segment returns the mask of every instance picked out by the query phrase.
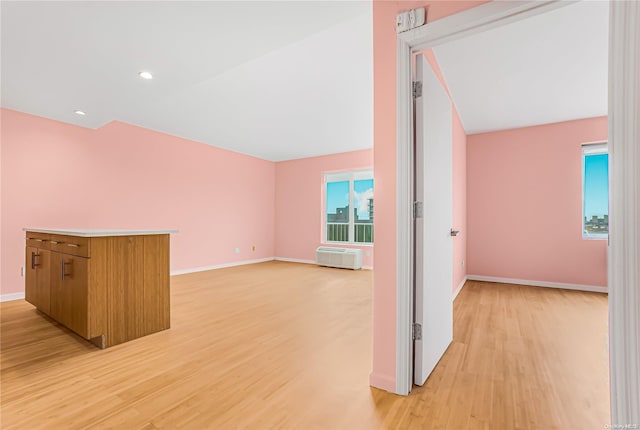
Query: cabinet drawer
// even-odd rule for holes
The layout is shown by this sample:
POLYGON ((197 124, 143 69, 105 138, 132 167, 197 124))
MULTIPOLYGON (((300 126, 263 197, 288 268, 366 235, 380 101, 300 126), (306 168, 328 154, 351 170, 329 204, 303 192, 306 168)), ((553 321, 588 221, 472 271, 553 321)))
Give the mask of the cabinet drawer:
POLYGON ((57 235, 51 235, 50 240, 50 250, 77 256, 88 257, 90 256, 90 238, 73 236, 57 235))
POLYGON ((50 249, 49 246, 50 234, 44 233, 32 232, 26 231, 26 246, 30 247, 34 247, 42 249, 50 249))

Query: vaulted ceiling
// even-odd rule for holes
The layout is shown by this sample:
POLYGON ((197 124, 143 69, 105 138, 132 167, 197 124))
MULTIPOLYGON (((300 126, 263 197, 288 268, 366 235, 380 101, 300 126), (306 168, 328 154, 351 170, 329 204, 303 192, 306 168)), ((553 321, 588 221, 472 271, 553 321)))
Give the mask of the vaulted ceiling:
POLYGON ((372 37, 371 4, 367 2, 278 2, 271 1, 174 2, 8 2, 2 1, 2 106, 8 108, 91 128, 98 128, 111 121, 117 120, 270 160, 280 160, 372 147, 372 37), (144 81, 137 74, 143 70, 153 73, 153 80, 144 81), (85 117, 74 114, 76 110, 85 111, 85 117))
MULTIPOLYGON (((372 5, 369 1, 143 2, 1 2, 1 106, 93 129, 116 120, 275 161, 369 148, 373 145, 372 5), (144 70, 153 73, 153 80, 142 80, 137 73, 144 70), (78 110, 86 112, 82 117, 73 112, 78 110)), ((467 134, 607 114, 607 1, 573 3, 542 15, 434 48, 467 134)))

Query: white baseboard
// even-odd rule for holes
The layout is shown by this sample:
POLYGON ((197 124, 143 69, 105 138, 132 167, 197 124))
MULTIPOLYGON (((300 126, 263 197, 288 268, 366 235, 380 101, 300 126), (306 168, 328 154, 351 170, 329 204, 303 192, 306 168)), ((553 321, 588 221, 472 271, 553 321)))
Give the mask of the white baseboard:
POLYGON ((20 300, 25 298, 25 293, 23 292, 20 292, 16 293, 12 293, 0 295, 0 302, 12 301, 16 300, 20 300))
MULTIPOLYGON (((272 261, 278 261, 298 263, 309 264, 317 264, 314 260, 297 259, 280 257, 266 257, 266 258, 251 260, 246 260, 215 265, 198 267, 186 269, 182 269, 171 271, 170 275, 172 276, 218 269, 265 262, 272 261)), ((370 266, 363 266, 362 269, 369 270, 374 269, 370 266)))
POLYGON ((209 266, 205 266, 193 268, 176 270, 170 272, 171 276, 186 274, 204 271, 213 270, 244 265, 253 264, 272 261, 276 258, 272 257, 267 257, 259 259, 251 260, 246 260, 215 265, 209 266))
MULTIPOLYGON (((275 260, 280 261, 309 264, 316 264, 316 262, 312 260, 293 259, 278 257, 268 257, 260 259, 246 260, 215 265, 197 267, 193 268, 174 270, 170 272, 171 276, 186 274, 218 269, 266 262, 275 260)), ((20 292, 18 293, 12 293, 0 295, 0 302, 3 302, 17 300, 21 300, 25 298, 25 292, 20 292)), ((366 270, 372 270, 372 267, 368 266, 361 267, 366 270)))
POLYGON ((474 275, 468 275, 467 279, 471 281, 479 281, 514 284, 532 286, 551 288, 576 290, 593 292, 608 293, 608 288, 603 286, 584 285, 578 284, 559 283, 543 281, 539 281, 516 279, 509 278, 493 277, 474 275))
POLYGON ((453 294, 452 301, 455 300, 458 295, 464 286, 467 280, 468 280, 468 276, 465 276, 460 283, 456 288, 453 294))

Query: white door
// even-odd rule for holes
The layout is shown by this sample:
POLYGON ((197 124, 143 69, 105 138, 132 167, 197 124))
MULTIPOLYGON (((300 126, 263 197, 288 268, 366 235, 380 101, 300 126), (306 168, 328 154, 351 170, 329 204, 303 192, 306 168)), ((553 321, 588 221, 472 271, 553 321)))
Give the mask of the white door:
POLYGON ((448 96, 434 72, 423 56, 419 54, 416 59, 416 79, 422 82, 422 96, 415 98, 415 200, 423 203, 415 219, 415 303, 415 322, 421 325, 421 339, 416 338, 414 345, 414 384, 423 385, 453 339, 452 269, 453 265, 452 220, 452 106, 448 96))

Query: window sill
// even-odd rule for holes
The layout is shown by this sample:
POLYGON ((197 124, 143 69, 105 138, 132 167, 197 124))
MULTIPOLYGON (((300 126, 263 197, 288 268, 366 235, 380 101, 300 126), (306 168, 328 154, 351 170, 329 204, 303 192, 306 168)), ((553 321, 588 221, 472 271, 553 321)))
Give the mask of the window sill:
POLYGON ((608 240, 608 234, 598 235, 584 235, 583 233, 582 239, 585 240, 608 240))
POLYGON ((325 246, 336 246, 341 245, 339 246, 356 247, 373 247, 374 245, 373 243, 355 242, 334 242, 324 241, 319 244, 325 246))

